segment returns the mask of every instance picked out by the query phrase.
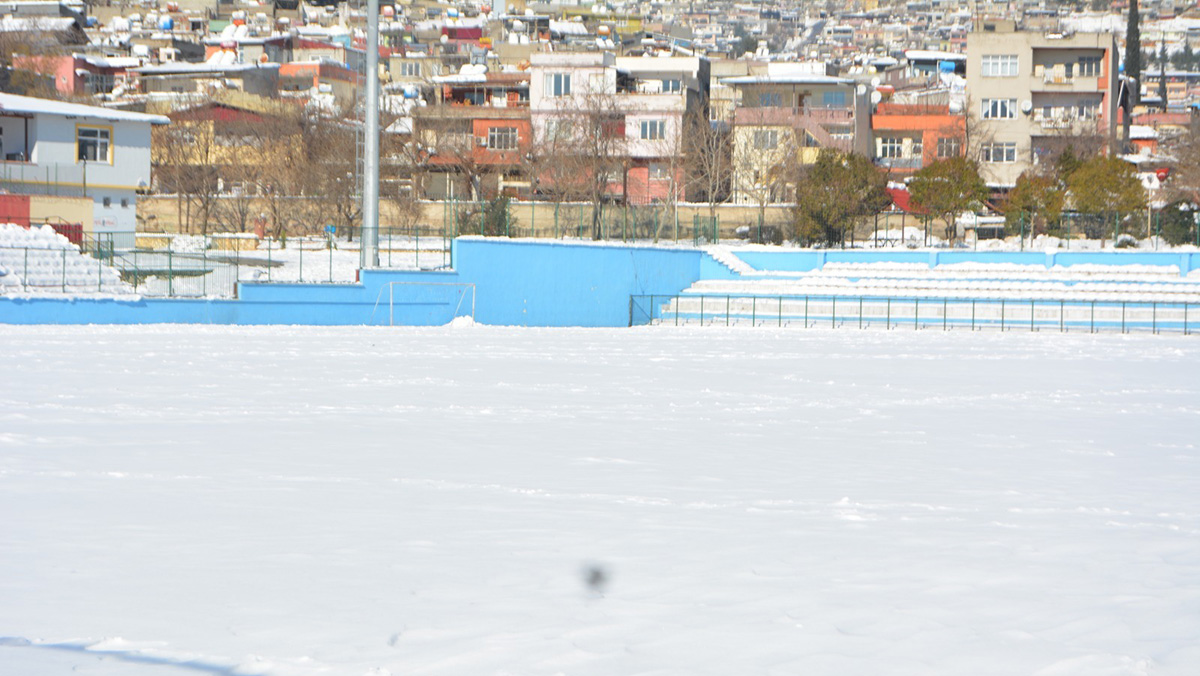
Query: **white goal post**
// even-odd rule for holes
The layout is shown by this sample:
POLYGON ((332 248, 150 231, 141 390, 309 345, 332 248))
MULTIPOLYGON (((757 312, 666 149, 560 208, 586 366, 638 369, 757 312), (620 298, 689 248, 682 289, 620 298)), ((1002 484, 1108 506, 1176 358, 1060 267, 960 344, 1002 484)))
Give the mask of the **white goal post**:
POLYGON ((386 287, 388 298, 388 310, 389 326, 394 326, 394 291, 396 286, 421 287, 454 287, 458 289, 457 299, 451 319, 458 317, 469 289, 470 295, 470 317, 474 322, 476 301, 476 288, 474 283, 432 282, 391 281, 385 283, 380 287, 372 313, 370 322, 372 325, 386 287))

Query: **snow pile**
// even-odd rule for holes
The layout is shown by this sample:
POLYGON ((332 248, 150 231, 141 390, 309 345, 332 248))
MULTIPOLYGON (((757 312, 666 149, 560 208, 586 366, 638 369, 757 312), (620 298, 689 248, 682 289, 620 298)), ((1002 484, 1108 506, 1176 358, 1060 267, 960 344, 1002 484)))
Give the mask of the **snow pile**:
POLYGON ((176 253, 201 253, 209 248, 209 244, 207 238, 203 236, 189 235, 175 235, 170 240, 169 251, 176 253))
POLYGON ((118 271, 81 252, 79 248, 48 225, 30 228, 10 223, 0 224, 0 292, 9 293, 41 290, 80 293, 131 293, 133 288, 121 280, 118 271))

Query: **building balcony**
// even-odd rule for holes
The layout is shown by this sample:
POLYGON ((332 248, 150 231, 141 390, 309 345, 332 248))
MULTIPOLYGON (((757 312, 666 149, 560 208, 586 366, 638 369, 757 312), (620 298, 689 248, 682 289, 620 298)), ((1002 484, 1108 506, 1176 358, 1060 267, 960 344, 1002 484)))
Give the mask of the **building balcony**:
POLYGON ((774 106, 765 106, 761 107, 740 107, 734 110, 734 125, 778 125, 801 126, 801 122, 811 122, 822 125, 844 125, 852 123, 854 116, 853 108, 837 108, 774 106))
POLYGON ((1107 91, 1101 88, 1102 78, 1098 76, 1088 76, 1068 75, 1064 73, 1047 71, 1042 74, 1033 76, 1030 87, 1032 92, 1073 92, 1086 93, 1107 91))
POLYGON ((522 106, 499 107, 487 105, 454 105, 450 104, 420 107, 413 108, 413 117, 419 120, 465 119, 469 120, 484 119, 504 120, 519 119, 529 120, 530 116, 530 110, 526 101, 522 106))

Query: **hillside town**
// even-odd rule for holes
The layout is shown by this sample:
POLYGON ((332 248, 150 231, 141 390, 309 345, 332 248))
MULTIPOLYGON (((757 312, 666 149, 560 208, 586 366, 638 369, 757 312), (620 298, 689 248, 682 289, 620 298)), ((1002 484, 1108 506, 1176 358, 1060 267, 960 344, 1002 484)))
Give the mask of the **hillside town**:
MULTIPOLYGON (((477 234, 507 234, 518 220, 531 233, 573 208, 575 233, 600 236, 611 213, 636 226, 651 218, 656 240, 666 222, 709 225, 714 239, 736 232, 752 240, 842 244, 879 214, 936 222, 944 239, 998 237, 1014 230, 1052 232, 1069 212, 1099 214, 1095 230, 1117 236, 1108 213, 1193 212, 1200 196, 1195 123, 1200 112, 1200 5, 1194 2, 953 2, 926 0, 587 3, 381 2, 378 46, 366 44, 366 2, 215 0, 96 2, 37 0, 5 3, 0 24, 0 190, 0 222, 48 225, 131 242, 135 232, 246 233, 286 238, 357 227, 360 219, 366 51, 378 49, 381 88, 380 227, 463 227, 458 204, 471 204, 477 234)), ((1175 239, 1187 242, 1196 226, 1185 222, 1175 239)))

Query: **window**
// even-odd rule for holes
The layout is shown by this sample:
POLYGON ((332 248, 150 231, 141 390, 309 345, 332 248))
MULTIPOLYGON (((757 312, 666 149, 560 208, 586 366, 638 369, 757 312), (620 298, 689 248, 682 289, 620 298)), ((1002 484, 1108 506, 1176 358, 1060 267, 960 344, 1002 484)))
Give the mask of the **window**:
POLYGON ((981 117, 984 119, 1014 119, 1016 116, 1016 99, 990 99, 986 98, 982 99, 981 110, 981 117))
POLYGON ((760 92, 758 96, 758 107, 777 107, 782 106, 782 94, 777 92, 760 92))
POLYGON ((983 55, 981 66, 981 77, 1014 77, 1018 75, 1018 55, 983 55))
POLYGON ((488 147, 493 150, 513 150, 517 149, 519 140, 518 131, 515 127, 493 127, 488 129, 488 147))
POLYGON ((960 142, 958 138, 948 137, 938 138, 937 147, 937 158, 944 158, 957 157, 961 155, 960 147, 960 142))
POLYGON ((762 150, 773 150, 777 148, 779 143, 778 130, 755 130, 753 133, 753 145, 755 149, 762 150))
POLYGON ((111 197, 106 196, 102 198, 102 203, 103 207, 107 208, 111 207, 111 197))
POLYGON ((400 63, 400 76, 405 77, 418 77, 421 75, 420 70, 420 63, 413 61, 406 61, 400 63))
POLYGON ((662 79, 662 93, 676 93, 681 91, 681 79, 662 79))
POLYGON ((902 139, 895 137, 884 137, 879 139, 879 158, 900 158, 902 155, 902 139))
POLYGON ((640 124, 640 138, 644 140, 662 140, 665 136, 665 120, 643 120, 640 124))
POLYGON ((106 128, 79 126, 77 130, 77 161, 104 162, 111 162, 111 131, 106 128))
POLYGON ((565 120, 557 119, 548 119, 545 124, 545 136, 547 140, 563 140, 567 137, 570 126, 565 120))
POLYGON ((923 157, 923 140, 919 138, 912 140, 910 152, 910 157, 917 158, 923 157))
POLYGON ((545 77, 545 95, 549 97, 562 97, 571 95, 571 73, 548 73, 545 77))
POLYGON ((827 91, 822 94, 822 106, 829 108, 846 107, 846 91, 827 91))
POLYGON ((649 172, 649 179, 665 179, 669 178, 669 171, 668 166, 664 163, 656 162, 654 163, 650 163, 648 168, 649 172))
POLYGON ((1078 61, 1079 69, 1079 74, 1081 77, 1094 76, 1099 76, 1101 73, 1101 65, 1102 57, 1080 57, 1078 61))
POLYGON ((1016 144, 1012 142, 1005 143, 991 143, 983 145, 981 156, 982 161, 986 163, 1012 163, 1016 161, 1016 144))
POLYGON ((129 206, 129 202, 128 198, 122 198, 120 202, 121 207, 124 208, 128 208, 129 206))

